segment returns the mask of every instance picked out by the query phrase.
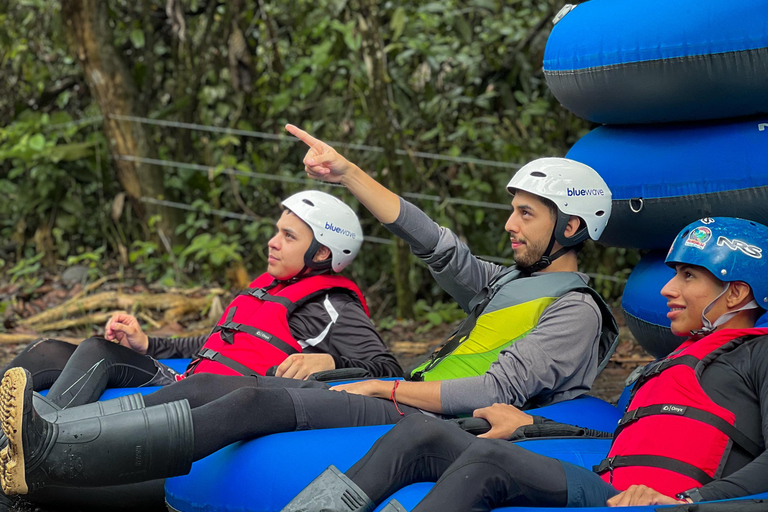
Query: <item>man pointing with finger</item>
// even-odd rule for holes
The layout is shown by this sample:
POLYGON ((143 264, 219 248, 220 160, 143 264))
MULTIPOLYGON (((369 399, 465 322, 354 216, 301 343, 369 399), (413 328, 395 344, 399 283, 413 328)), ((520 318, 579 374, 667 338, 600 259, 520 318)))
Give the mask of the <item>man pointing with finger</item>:
POLYGON ((509 268, 478 260, 453 232, 437 225, 413 205, 394 194, 326 144, 290 124, 285 128, 310 147, 304 161, 307 174, 313 178, 346 186, 391 232, 404 239, 427 265, 436 281, 469 313, 470 322, 430 360, 417 368, 412 377, 426 382, 402 383, 394 393, 389 382, 374 381, 352 384, 339 388, 352 393, 389 398, 391 393, 401 403, 431 411, 460 415, 499 402, 524 406, 539 405, 576 397, 589 389, 615 339, 616 325, 600 297, 587 286, 588 276, 577 273, 577 252, 587 238, 598 239, 608 221, 611 205, 611 192, 597 173, 587 165, 561 158, 541 158, 521 168, 507 185, 513 197, 511 214, 506 224, 516 264, 509 268), (595 194, 569 197, 570 189, 595 189, 595 194))

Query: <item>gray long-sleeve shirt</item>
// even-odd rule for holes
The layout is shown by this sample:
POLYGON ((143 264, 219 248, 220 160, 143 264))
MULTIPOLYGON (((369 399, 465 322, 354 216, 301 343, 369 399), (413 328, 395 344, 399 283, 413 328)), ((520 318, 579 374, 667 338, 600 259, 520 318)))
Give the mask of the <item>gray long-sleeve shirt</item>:
MULTIPOLYGON (((527 336, 501 351, 498 358, 486 373, 480 376, 441 381, 441 402, 443 413, 452 415, 467 414, 478 408, 489 406, 495 403, 506 403, 521 407, 534 397, 540 402, 555 402, 573 398, 588 391, 597 375, 599 342, 602 320, 598 306, 589 294, 581 292, 569 292, 552 303, 542 314, 537 325, 527 336)), ((401 213, 394 223, 384 226, 410 244, 414 254, 425 261, 437 282, 468 312, 471 299, 486 286, 494 276, 507 268, 477 259, 452 231, 436 224, 419 209, 401 198, 401 213)), ((586 284, 589 280, 585 274, 578 274, 586 284)))

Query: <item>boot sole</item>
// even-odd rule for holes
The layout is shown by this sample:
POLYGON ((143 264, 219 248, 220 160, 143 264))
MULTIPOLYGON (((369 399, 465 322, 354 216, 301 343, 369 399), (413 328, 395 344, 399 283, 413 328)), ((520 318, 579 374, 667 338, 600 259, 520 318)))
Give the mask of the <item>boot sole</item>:
POLYGON ((27 382, 26 374, 22 368, 13 368, 7 371, 0 384, 0 420, 2 424, 2 429, 8 440, 8 445, 0 451, 0 484, 5 494, 27 494, 28 488, 25 478, 25 472, 24 455, 22 439, 22 425, 24 406, 24 393, 27 382))

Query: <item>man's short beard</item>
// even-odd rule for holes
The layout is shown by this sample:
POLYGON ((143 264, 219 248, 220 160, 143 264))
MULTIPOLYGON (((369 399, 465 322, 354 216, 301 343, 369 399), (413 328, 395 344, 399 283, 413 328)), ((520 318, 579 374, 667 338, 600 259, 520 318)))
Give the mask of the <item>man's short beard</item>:
POLYGON ((547 246, 547 242, 537 243, 532 243, 531 241, 527 241, 525 246, 526 248, 525 254, 519 256, 515 253, 513 253, 513 258, 518 267, 524 268, 529 267, 539 261, 544 254, 547 246))

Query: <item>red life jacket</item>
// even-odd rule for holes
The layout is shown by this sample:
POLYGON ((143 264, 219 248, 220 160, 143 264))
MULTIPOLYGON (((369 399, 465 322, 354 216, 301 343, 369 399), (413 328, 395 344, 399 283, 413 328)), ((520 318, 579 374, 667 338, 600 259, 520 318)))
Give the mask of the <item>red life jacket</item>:
POLYGON ((295 309, 313 297, 333 289, 344 289, 354 293, 368 315, 368 308, 361 291, 351 280, 339 275, 321 275, 306 277, 287 284, 265 273, 251 283, 249 289, 241 292, 229 305, 198 354, 189 365, 184 376, 196 373, 211 373, 227 375, 265 375, 268 369, 279 364, 288 356, 302 351, 301 345, 291 334, 288 324, 288 318, 295 309))
POLYGON ((633 389, 633 395, 614 435, 614 439, 607 458, 593 469, 606 481, 622 492, 634 484, 643 484, 669 497, 720 478, 731 444, 736 443, 755 457, 763 451, 758 443, 750 439, 734 426, 735 416, 733 412, 717 404, 705 393, 700 384, 699 377, 706 366, 719 356, 756 337, 768 335, 768 329, 723 329, 699 339, 692 338, 683 343, 672 355, 648 365, 633 389))

